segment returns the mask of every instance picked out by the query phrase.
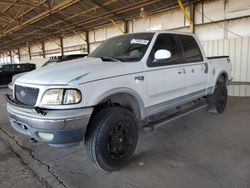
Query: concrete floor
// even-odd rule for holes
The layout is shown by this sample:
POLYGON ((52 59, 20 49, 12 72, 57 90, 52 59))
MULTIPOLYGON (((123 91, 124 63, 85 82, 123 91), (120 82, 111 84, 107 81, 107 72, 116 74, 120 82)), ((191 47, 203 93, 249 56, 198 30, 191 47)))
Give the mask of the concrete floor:
POLYGON ((3 142, 1 138, 0 139, 0 146, 1 150, 0 157, 0 187, 10 187, 12 188, 17 187, 15 188, 22 187, 45 187, 46 184, 44 182, 40 182, 39 180, 33 172, 22 160, 20 160, 19 156, 17 156, 15 152, 14 152, 3 142))
POLYGON ((0 89, 0 96, 0 175, 0 187, 14 187, 11 185, 16 185, 16 187, 27 187, 32 183, 33 187, 97 187, 108 188, 113 187, 118 188, 133 187, 148 188, 155 187, 159 188, 163 187, 208 188, 215 188, 219 187, 232 188, 238 187, 243 188, 250 188, 250 98, 230 98, 226 111, 220 115, 213 115, 209 114, 204 110, 200 110, 166 125, 152 132, 140 131, 139 141, 136 152, 130 164, 120 171, 109 173, 96 168, 85 158, 85 150, 83 144, 76 147, 60 149, 50 147, 44 144, 38 143, 33 144, 29 142, 28 138, 18 134, 11 128, 8 122, 2 93, 8 92, 8 89, 0 89), (25 175, 19 176, 17 172, 12 168, 27 171, 25 175), (17 182, 27 177, 27 179, 18 186, 17 182), (14 161, 6 163, 3 161, 10 161, 14 161))

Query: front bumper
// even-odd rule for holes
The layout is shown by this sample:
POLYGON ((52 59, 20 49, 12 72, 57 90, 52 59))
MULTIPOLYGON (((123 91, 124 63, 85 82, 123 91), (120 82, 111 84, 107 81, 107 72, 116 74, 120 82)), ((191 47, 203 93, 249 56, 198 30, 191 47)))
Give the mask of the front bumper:
POLYGON ((38 141, 47 143, 52 146, 61 147, 69 146, 74 145, 79 143, 83 140, 87 127, 93 108, 89 108, 64 110, 44 110, 46 113, 46 115, 42 115, 35 110, 30 108, 26 108, 22 106, 14 105, 13 101, 10 101, 10 98, 6 98, 8 103, 7 104, 7 109, 11 126, 16 130, 21 133, 29 136, 36 139, 38 141), (43 136, 45 132, 45 134, 54 135, 50 139, 41 137, 41 132, 43 136))

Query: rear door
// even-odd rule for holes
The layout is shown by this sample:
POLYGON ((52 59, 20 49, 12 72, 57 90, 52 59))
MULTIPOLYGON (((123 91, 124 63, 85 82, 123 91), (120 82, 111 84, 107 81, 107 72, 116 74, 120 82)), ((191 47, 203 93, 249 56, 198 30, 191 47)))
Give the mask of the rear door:
POLYGON ((181 64, 181 54, 180 47, 178 43, 174 34, 159 34, 150 53, 147 63, 146 72, 148 92, 148 102, 150 107, 149 109, 150 115, 157 114, 177 105, 181 101, 183 96, 187 94, 187 78, 185 72, 185 65, 181 64), (168 60, 163 60, 157 61, 154 57, 156 51, 161 49, 165 49, 171 52, 171 58, 168 60))
POLYGON ((178 35, 178 38, 182 47, 183 52, 182 57, 182 58, 186 65, 186 72, 188 84, 188 94, 195 96, 203 95, 206 93, 206 89, 208 84, 208 69, 207 62, 204 62, 204 60, 199 46, 195 38, 191 35, 178 35))

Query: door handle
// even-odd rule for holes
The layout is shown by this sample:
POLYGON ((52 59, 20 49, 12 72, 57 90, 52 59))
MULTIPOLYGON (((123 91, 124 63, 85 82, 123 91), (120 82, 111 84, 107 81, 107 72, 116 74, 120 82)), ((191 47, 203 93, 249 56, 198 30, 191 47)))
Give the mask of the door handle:
POLYGON ((201 68, 202 71, 205 70, 205 65, 203 64, 202 63, 201 68))
POLYGON ((183 68, 180 69, 179 70, 178 68, 177 73, 180 74, 184 73, 185 75, 185 69, 183 68))
POLYGON ((144 76, 136 76, 135 79, 137 82, 142 81, 144 81, 144 76))
POLYGON ((204 71, 204 73, 208 73, 208 63, 204 63, 206 64, 202 64, 201 67, 201 71, 204 71))

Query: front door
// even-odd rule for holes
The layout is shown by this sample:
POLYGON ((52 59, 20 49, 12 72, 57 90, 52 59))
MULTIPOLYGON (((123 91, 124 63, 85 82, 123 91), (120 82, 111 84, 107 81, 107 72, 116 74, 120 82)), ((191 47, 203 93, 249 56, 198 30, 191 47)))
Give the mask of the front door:
POLYGON ((175 36, 174 34, 159 34, 156 40, 148 59, 147 63, 146 72, 148 92, 148 98, 149 110, 150 116, 164 111, 170 108, 175 107, 178 103, 182 101, 184 96, 187 94, 187 83, 188 85, 186 74, 186 69, 185 65, 180 63, 181 56, 181 52, 175 36), (161 49, 169 50, 171 54, 171 58, 167 60, 161 60, 159 61, 154 58, 155 52, 161 49))

